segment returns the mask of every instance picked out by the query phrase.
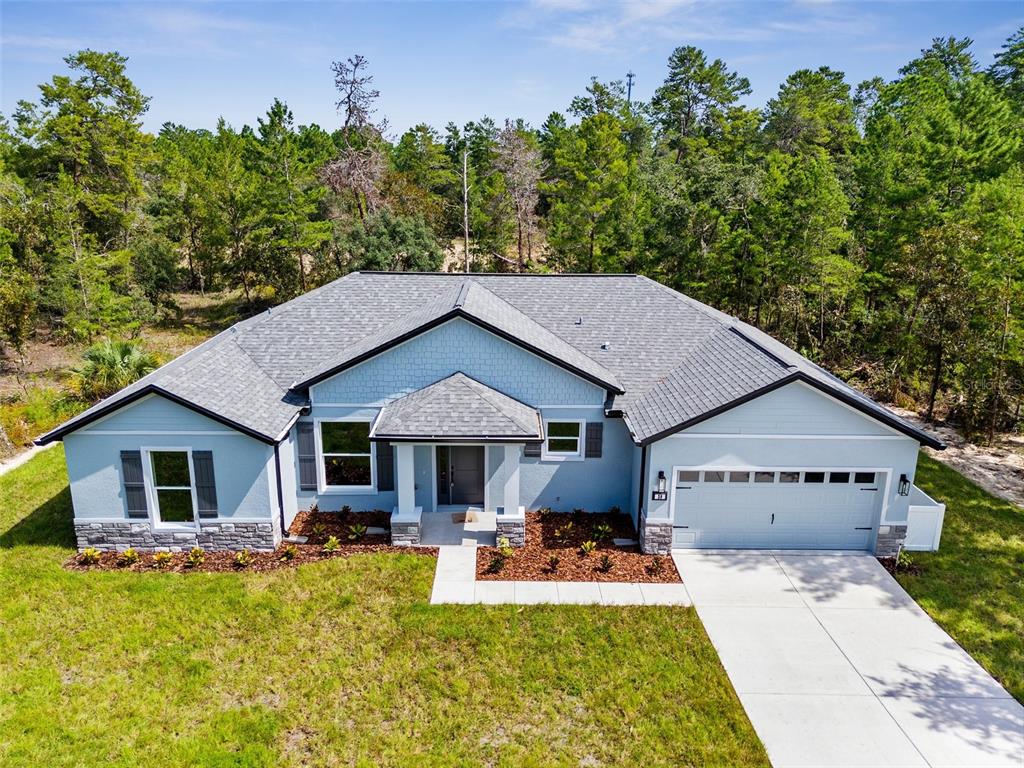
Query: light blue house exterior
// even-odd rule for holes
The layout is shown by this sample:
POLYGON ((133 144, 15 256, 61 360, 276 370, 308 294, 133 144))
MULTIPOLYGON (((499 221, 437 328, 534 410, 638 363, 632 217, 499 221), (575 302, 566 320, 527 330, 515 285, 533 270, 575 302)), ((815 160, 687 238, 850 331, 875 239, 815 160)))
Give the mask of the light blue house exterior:
POLYGON ((674 547, 854 549, 890 554, 901 546, 912 520, 941 528, 941 508, 913 487, 919 445, 941 444, 754 329, 643 278, 632 276, 487 276, 357 273, 238 326, 41 438, 64 440, 79 546, 104 549, 275 548, 299 510, 384 510, 391 513, 394 543, 419 544, 424 516, 468 506, 496 513, 497 528, 518 542, 528 509, 616 511, 632 516, 645 551, 665 553, 674 547))

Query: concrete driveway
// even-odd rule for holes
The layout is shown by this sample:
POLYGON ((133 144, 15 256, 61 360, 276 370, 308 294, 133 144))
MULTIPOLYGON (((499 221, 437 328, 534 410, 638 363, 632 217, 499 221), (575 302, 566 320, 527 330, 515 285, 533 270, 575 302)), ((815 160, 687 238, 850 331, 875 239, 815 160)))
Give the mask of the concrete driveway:
POLYGON ((923 612, 874 558, 866 555, 684 552, 673 556, 691 597, 743 705, 775 768, 845 766, 953 766, 1022 768, 1024 764, 1024 708, 923 612))

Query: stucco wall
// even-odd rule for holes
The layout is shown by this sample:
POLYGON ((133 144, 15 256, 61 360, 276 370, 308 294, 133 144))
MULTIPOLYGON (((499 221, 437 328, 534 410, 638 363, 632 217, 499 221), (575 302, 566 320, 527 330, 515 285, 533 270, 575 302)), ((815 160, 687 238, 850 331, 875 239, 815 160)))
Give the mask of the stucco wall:
POLYGON ((139 401, 107 418, 65 437, 64 442, 68 473, 76 519, 110 519, 127 518, 122 479, 120 451, 147 448, 187 448, 212 451, 219 513, 220 518, 269 518, 276 509, 276 489, 271 487, 269 466, 273 458, 272 447, 158 396, 154 396, 139 401))

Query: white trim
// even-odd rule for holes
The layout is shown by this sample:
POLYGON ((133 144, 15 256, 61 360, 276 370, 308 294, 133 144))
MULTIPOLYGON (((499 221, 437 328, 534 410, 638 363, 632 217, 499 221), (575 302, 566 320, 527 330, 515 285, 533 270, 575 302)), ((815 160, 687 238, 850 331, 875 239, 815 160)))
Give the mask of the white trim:
POLYGON ((694 433, 683 432, 670 435, 663 439, 750 439, 819 440, 898 440, 914 439, 901 435, 897 436, 885 435, 837 435, 815 434, 766 434, 744 433, 694 433))
MULTIPOLYGON (((676 484, 677 472, 681 470, 700 471, 768 471, 779 472, 788 471, 801 473, 801 480, 805 471, 873 472, 877 475, 884 474, 886 478, 878 520, 874 527, 872 542, 877 538, 879 526, 887 524, 886 517, 888 511, 892 476, 896 469, 892 467, 868 467, 828 465, 824 466, 805 466, 783 465, 767 466, 735 464, 703 464, 699 465, 673 465, 671 469, 669 496, 667 508, 667 517, 649 518, 653 520, 666 520, 675 525, 676 484)), ((752 477, 749 483, 734 485, 769 485, 768 483, 755 484, 752 477)), ((829 483, 812 484, 814 488, 828 487, 829 483)), ((719 485, 727 488, 730 484, 727 479, 719 485)), ((783 485, 775 479, 770 485, 774 486, 783 485)), ((803 486, 803 482, 784 485, 803 486)), ((645 502, 648 490, 645 487, 645 502)), ((853 483, 841 484, 847 486, 853 483)))
MULTIPOLYGON (((527 353, 565 373, 574 376, 590 386, 603 393, 607 392, 607 388, 587 379, 557 363, 543 357, 522 346, 516 344, 471 321, 461 317, 453 317, 425 331, 418 332, 415 336, 381 350, 370 357, 342 371, 336 373, 314 384, 310 388, 312 396, 311 400, 314 405, 323 405, 315 401, 315 392, 317 388, 339 375, 351 372, 382 355, 419 339, 424 335, 454 322, 460 321, 465 322, 503 342, 511 345, 527 353)), ((593 407, 603 407, 601 403, 593 407)))
POLYGON ((192 446, 143 446, 139 449, 143 459, 142 463, 144 482, 147 496, 148 516, 153 530, 172 530, 193 531, 199 528, 199 522, 198 503, 192 446), (185 487, 173 487, 169 486, 158 488, 155 483, 152 466, 152 456, 153 452, 162 453, 182 452, 186 454, 190 476, 189 489, 192 503, 193 523, 163 521, 159 519, 159 511, 158 490, 185 490, 185 487))
POLYGON ((312 401, 311 407, 340 407, 351 408, 374 409, 378 409, 383 407, 394 400, 406 395, 400 395, 390 400, 382 400, 369 403, 345 403, 323 402, 312 401))
MULTIPOLYGON (((273 523, 273 517, 253 517, 230 516, 214 518, 200 518, 200 525, 221 525, 225 523, 273 523)), ((152 522, 141 518, 111 517, 73 517, 73 524, 106 523, 129 523, 133 524, 147 522, 152 522)), ((164 526, 160 526, 158 530, 167 530, 164 526)), ((189 526, 187 530, 195 530, 189 526)))
POLYGON ((604 416, 604 407, 602 404, 588 405, 577 405, 542 405, 530 406, 539 410, 546 409, 555 410, 553 409, 576 410, 597 410, 602 412, 604 416))
POLYGON ((95 435, 102 436, 134 435, 140 436, 238 436, 253 439, 243 433, 232 430, 208 431, 186 431, 164 430, 97 430, 93 431, 83 431, 75 433, 76 435, 87 436, 95 435))
POLYGON ((370 461, 371 483, 367 486, 330 486, 326 483, 324 458, 320 424, 326 422, 356 422, 368 424, 371 431, 377 417, 369 418, 362 416, 342 416, 340 417, 317 417, 313 418, 317 469, 317 492, 321 495, 374 495, 378 494, 376 472, 376 444, 370 440, 370 461))
POLYGON ((543 418, 544 438, 540 460, 542 462, 583 461, 585 457, 585 444, 586 420, 566 418, 543 418), (568 438, 551 437, 549 426, 552 423, 575 423, 579 425, 579 434, 577 440, 577 449, 576 453, 552 452, 548 451, 548 442, 552 439, 572 439, 568 438))

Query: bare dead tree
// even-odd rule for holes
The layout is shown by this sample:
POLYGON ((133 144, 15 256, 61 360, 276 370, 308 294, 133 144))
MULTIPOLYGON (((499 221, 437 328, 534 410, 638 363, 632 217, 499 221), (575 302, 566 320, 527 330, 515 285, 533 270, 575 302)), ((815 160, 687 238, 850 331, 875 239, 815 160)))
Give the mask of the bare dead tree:
POLYGON ((340 195, 349 194, 353 197, 360 220, 365 222, 367 216, 373 214, 383 206, 384 202, 380 189, 386 172, 386 159, 376 142, 359 149, 349 146, 343 149, 338 157, 322 167, 319 174, 322 181, 334 192, 340 195))
POLYGON ((507 119, 498 136, 496 165, 505 177, 506 194, 511 202, 515 213, 517 232, 517 270, 522 273, 532 258, 532 242, 537 223, 536 210, 539 199, 538 189, 542 171, 542 162, 540 150, 532 146, 522 132, 507 119))
POLYGON ((468 160, 468 148, 463 148, 463 155, 462 177, 463 189, 463 203, 464 249, 465 271, 467 274, 470 270, 470 250, 469 227, 469 207, 468 160))
POLYGON ((373 76, 368 74, 368 63, 365 57, 360 54, 356 54, 343 61, 334 61, 331 66, 335 79, 335 86, 341 96, 336 103, 337 110, 345 116, 343 128, 361 131, 366 127, 373 125, 371 118, 375 111, 373 104, 380 95, 379 90, 371 87, 373 76))

